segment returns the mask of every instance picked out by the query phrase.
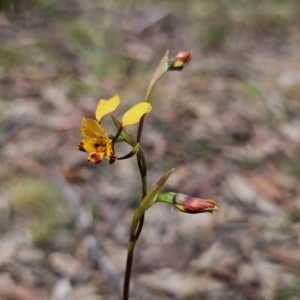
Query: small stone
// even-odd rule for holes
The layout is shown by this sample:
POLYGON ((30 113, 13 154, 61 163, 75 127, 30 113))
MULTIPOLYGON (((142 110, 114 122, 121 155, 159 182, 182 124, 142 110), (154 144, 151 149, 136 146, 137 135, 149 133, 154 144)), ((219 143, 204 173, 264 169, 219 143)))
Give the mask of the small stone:
POLYGON ((42 250, 34 248, 24 248, 19 250, 16 256, 17 259, 23 262, 41 262, 43 261, 45 257, 45 253, 42 250))
POLYGON ((58 281, 54 287, 52 293, 51 300, 72 300, 73 298, 72 293, 73 295, 73 290, 70 281, 67 279, 62 279, 58 281))
POLYGON ((8 273, 3 273, 1 274, 0 275, 0 289, 5 288, 7 288, 13 286, 15 283, 10 274, 8 273))
POLYGON ((64 275, 69 277, 73 277, 76 276, 82 267, 81 263, 74 257, 71 255, 66 253, 54 252, 49 257, 49 261, 51 266, 56 270, 64 275))

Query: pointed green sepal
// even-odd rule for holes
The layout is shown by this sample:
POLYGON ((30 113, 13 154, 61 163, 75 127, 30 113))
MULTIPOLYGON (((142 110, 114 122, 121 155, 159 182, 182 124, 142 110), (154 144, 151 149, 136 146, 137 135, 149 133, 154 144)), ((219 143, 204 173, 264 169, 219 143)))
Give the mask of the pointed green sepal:
POLYGON ((150 97, 152 93, 154 88, 159 81, 162 77, 168 70, 169 66, 168 62, 169 58, 169 52, 168 50, 159 64, 151 80, 146 93, 144 100, 146 102, 150 102, 150 97))

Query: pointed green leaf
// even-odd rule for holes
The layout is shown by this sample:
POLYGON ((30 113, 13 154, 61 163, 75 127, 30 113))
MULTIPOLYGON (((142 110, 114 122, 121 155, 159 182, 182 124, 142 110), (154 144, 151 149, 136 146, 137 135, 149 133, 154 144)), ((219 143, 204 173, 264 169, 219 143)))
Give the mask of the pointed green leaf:
POLYGON ((145 212, 148 208, 149 208, 154 204, 156 199, 159 194, 160 191, 169 177, 175 169, 173 168, 160 178, 157 182, 150 190, 141 202, 137 210, 136 211, 132 221, 130 235, 134 236, 136 228, 141 217, 145 212))
POLYGON ((168 67, 169 51, 167 51, 157 68, 151 80, 146 93, 144 100, 146 102, 150 102, 150 97, 154 88, 159 81, 162 77, 168 70, 168 67))

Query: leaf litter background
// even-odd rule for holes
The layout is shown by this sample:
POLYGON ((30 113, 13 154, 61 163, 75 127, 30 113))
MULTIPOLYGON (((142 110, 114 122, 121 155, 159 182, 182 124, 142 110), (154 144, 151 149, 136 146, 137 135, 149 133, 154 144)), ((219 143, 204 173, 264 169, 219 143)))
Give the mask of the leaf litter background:
MULTIPOLYGON (((147 212, 144 229, 137 246, 133 269, 131 299, 299 299, 300 253, 299 245, 300 225, 300 191, 298 182, 300 174, 300 58, 299 3, 291 0, 235 1, 69 1, 42 0, 38 1, 1 1, 0 28, 0 160, 0 209, 1 219, 0 268, 0 299, 36 300, 41 299, 66 300, 120 299, 130 221, 140 196, 140 182, 135 158, 110 165, 106 162, 96 166, 86 162, 87 155, 76 150, 82 117, 92 117, 98 100, 119 93, 123 102, 116 115, 120 118, 125 110, 142 99, 154 69, 168 48, 173 56, 179 51, 192 49, 194 58, 182 72, 167 73, 152 96, 153 111, 147 116, 142 143, 148 159, 150 185, 172 167, 177 168, 163 189, 216 200, 219 208, 218 214, 189 215, 178 212, 165 205, 157 204, 147 212)), ((107 117, 103 126, 115 133, 111 120, 107 117)), ((129 149, 121 144, 117 149, 119 155, 127 153, 129 149)))

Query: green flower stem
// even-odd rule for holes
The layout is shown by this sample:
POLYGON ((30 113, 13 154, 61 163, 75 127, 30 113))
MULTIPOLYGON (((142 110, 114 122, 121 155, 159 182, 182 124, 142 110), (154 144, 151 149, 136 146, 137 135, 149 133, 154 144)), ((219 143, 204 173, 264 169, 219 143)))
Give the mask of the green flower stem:
MULTIPOLYGON (((128 245, 127 257, 126 262, 126 268, 124 281, 123 294, 123 300, 128 300, 129 294, 130 281, 131 275, 133 258, 134 254, 134 248, 137 240, 142 230, 144 222, 144 212, 138 220, 135 212, 132 222, 130 231, 130 235, 128 245)), ((147 192, 147 171, 146 160, 143 152, 141 147, 137 155, 137 160, 140 173, 142 182, 142 200, 146 196, 147 192)))
MULTIPOLYGON (((129 237, 128 248, 126 266, 123 295, 123 300, 128 300, 130 280, 131 275, 132 265, 134 250, 135 245, 141 231, 143 225, 145 212, 148 209, 154 204, 158 196, 161 189, 167 180, 174 170, 172 169, 163 175, 144 197, 136 211, 133 217, 130 230, 130 235, 129 237)), ((145 182, 147 181, 142 181, 145 182)), ((145 189, 146 191, 146 186, 145 189)))
POLYGON ((145 212, 141 217, 138 224, 138 228, 137 228, 135 236, 135 240, 139 240, 138 239, 143 227, 145 216, 145 212))
MULTIPOLYGON (((139 154, 141 153, 138 153, 137 158, 137 160, 141 176, 142 182, 142 199, 146 196, 147 192, 147 170, 146 161, 143 152, 141 152, 142 155, 139 154)), ((140 218, 138 225, 138 227, 135 233, 134 240, 138 240, 138 239, 143 227, 145 215, 143 214, 140 218)))
POLYGON ((165 193, 159 194, 155 201, 157 204, 157 202, 161 202, 171 204, 173 205, 174 203, 174 199, 176 195, 175 193, 169 192, 170 193, 165 193))
POLYGON ((128 300, 129 296, 129 290, 131 274, 133 258, 135 242, 130 239, 128 243, 128 247, 126 265, 126 269, 124 281, 123 296, 123 300, 128 300))
POLYGON ((144 122, 145 114, 141 119, 139 123, 138 131, 137 136, 137 143, 140 143, 142 131, 144 122))

